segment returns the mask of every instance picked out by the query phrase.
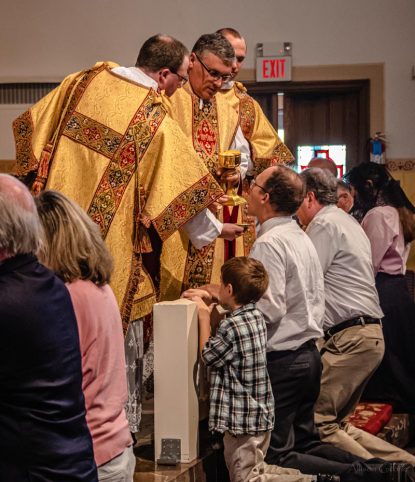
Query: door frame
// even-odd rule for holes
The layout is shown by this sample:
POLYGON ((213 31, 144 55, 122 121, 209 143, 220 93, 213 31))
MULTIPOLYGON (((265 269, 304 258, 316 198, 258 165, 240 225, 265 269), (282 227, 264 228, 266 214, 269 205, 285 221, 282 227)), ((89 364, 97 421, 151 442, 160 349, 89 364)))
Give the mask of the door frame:
MULTIPOLYGON (((368 141, 370 137, 370 79, 354 79, 352 80, 307 81, 279 82, 260 83, 251 81, 243 82, 249 94, 257 94, 296 93, 302 94, 313 93, 354 93, 358 95, 358 105, 359 115, 358 121, 359 125, 358 154, 358 159, 366 159, 369 155, 369 150, 368 141)), ((273 101, 273 118, 269 119, 276 129, 278 128, 277 122, 276 105, 276 101, 273 101)), ((348 167, 349 170, 354 165, 353 160, 348 167)))

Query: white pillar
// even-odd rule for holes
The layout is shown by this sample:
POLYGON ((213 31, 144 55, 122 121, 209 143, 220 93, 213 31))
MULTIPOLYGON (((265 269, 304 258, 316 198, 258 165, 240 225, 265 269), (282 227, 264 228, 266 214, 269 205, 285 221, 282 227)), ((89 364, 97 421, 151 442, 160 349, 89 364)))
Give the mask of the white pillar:
POLYGON ((159 459, 161 454, 161 439, 181 439, 181 454, 180 461, 187 464, 198 457, 198 398, 196 390, 197 357, 198 351, 198 331, 197 308, 195 303, 184 299, 158 303, 154 304, 154 391, 155 459, 159 459))

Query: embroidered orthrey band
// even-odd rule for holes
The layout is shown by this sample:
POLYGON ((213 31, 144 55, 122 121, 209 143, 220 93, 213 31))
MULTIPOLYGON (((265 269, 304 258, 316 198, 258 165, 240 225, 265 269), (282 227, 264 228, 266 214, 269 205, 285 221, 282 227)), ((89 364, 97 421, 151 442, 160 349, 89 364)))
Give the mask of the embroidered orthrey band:
POLYGON ((190 187, 173 201, 158 217, 153 220, 153 224, 162 240, 164 241, 194 215, 220 197, 223 193, 222 189, 212 176, 207 174, 195 184, 190 187))
POLYGON ((200 99, 196 96, 192 94, 193 106, 193 146, 199 156, 204 162, 209 171, 215 176, 218 165, 218 158, 220 142, 217 115, 217 108, 215 99, 209 102, 204 102, 202 108, 200 108, 200 99))
MULTIPOLYGON (((245 87, 237 81, 234 86, 235 95, 240 99, 240 122, 241 128, 246 139, 250 141, 253 135, 254 131, 256 116, 257 115, 253 98, 248 94, 245 87)), ((268 167, 280 164, 288 164, 293 163, 294 159, 292 154, 283 142, 279 141, 275 132, 275 139, 278 143, 274 147, 271 153, 270 157, 265 158, 257 157, 254 145, 250 144, 253 151, 254 157, 253 161, 254 165, 254 174, 255 176, 259 174, 268 167)))
MULTIPOLYGON (((30 109, 13 122, 13 129, 15 137, 16 147, 16 164, 13 172, 20 177, 38 169, 39 163, 33 152, 33 139, 32 139, 34 128, 30 109)), ((70 116, 78 104, 86 89, 90 83, 100 72, 106 68, 105 63, 98 67, 85 71, 80 78, 73 79, 66 90, 62 106, 61 116, 57 124, 54 132, 51 132, 51 136, 47 141, 51 146, 47 169, 44 175, 48 176, 50 165, 53 159, 54 141, 59 138, 67 123, 70 116)))
POLYGON ((63 132, 63 135, 109 158, 111 158, 121 143, 122 135, 106 126, 78 112, 73 112, 68 121, 63 132))
POLYGON ((198 250, 190 243, 189 244, 184 275, 183 280, 182 291, 192 288, 197 288, 211 282, 212 271, 214 262, 215 242, 214 242, 198 250))
POLYGON ((284 164, 288 165, 292 163, 294 159, 291 153, 284 143, 280 143, 274 148, 270 157, 268 158, 260 158, 256 157, 254 163, 253 169, 255 177, 266 169, 266 168, 280 164, 284 164))
POLYGON ((130 274, 124 296, 121 306, 120 310, 123 327, 124 334, 127 334, 128 325, 130 321, 130 316, 132 309, 133 305, 134 297, 137 292, 137 289, 139 285, 144 279, 142 272, 143 269, 141 255, 134 252, 132 253, 130 274))
POLYGON ((30 110, 25 112, 14 121, 12 126, 15 139, 16 149, 16 159, 17 161, 14 168, 14 174, 18 176, 23 176, 37 169, 39 164, 32 150, 32 144, 33 124, 30 110))
POLYGON ((240 125, 245 138, 249 140, 252 136, 254 127, 256 113, 254 103, 252 98, 244 92, 239 91, 237 94, 240 99, 240 113, 239 111, 240 119, 240 125))
POLYGON ((88 211, 89 216, 99 225, 104 239, 107 234, 112 221, 121 202, 124 193, 139 164, 166 114, 161 104, 155 102, 157 94, 151 89, 137 111, 99 183, 88 211))

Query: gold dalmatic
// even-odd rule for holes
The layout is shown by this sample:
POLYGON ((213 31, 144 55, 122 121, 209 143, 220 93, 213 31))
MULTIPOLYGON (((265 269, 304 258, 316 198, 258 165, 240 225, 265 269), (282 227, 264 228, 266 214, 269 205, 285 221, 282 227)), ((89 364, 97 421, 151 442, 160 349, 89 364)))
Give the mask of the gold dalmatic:
MULTIPOLYGON (((168 104, 168 112, 179 124, 186 136, 192 139, 193 146, 203 164, 207 167, 214 177, 219 167, 219 153, 228 150, 232 144, 238 127, 239 114, 224 98, 215 96, 211 101, 202 101, 191 91, 191 87, 187 85, 172 96, 168 104)), ((220 268, 227 257, 233 244, 232 254, 241 255, 245 253, 243 237, 239 238, 233 243, 229 243, 219 238, 214 242, 199 250, 195 248, 184 235, 175 233, 163 246, 162 259, 161 293, 162 299, 176 299, 183 290, 192 287, 197 287, 207 283, 218 283, 220 279, 220 268)), ((241 221, 241 215, 235 216, 238 212, 238 207, 233 208, 223 207, 219 215, 221 221, 232 222, 241 221)))
POLYGON ((235 82, 231 89, 221 90, 216 96, 224 97, 233 108, 239 112, 239 120, 242 131, 250 146, 251 152, 251 158, 253 165, 255 176, 268 167, 280 164, 289 164, 294 161, 294 157, 290 151, 281 140, 259 105, 247 92, 246 88, 239 82, 235 82))
MULTIPOLYGON (((280 164, 289 164, 294 161, 294 157, 288 148, 281 140, 277 133, 263 112, 260 106, 247 92, 247 90, 241 82, 235 82, 230 89, 222 90, 217 94, 217 97, 223 97, 239 114, 239 123, 244 136, 249 144, 254 177, 263 172, 266 168, 280 164)), ((256 238, 255 224, 254 219, 246 214, 246 209, 241 208, 242 222, 249 225, 244 234, 244 242, 245 254, 248 254, 256 238)), ((242 190, 245 197, 249 196, 249 183, 245 181, 242 190)))
POLYGON ((114 260, 114 269, 111 285, 119 303, 125 330, 129 321, 148 315, 157 299, 157 270, 150 276, 148 266, 158 266, 159 257, 158 246, 190 219, 208 206, 224 193, 221 188, 195 153, 192 145, 177 125, 167 114, 163 99, 154 91, 118 76, 110 70, 116 64, 98 63, 90 70, 69 76, 63 83, 14 122, 17 154, 15 173, 21 177, 36 178, 35 185, 60 191, 80 205, 98 225, 114 260))

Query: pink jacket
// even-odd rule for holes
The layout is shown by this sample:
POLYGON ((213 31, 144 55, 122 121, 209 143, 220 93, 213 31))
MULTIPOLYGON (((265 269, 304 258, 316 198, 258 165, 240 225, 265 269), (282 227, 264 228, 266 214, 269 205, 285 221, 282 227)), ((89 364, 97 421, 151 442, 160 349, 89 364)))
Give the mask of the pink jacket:
POLYGON ((78 280, 67 285, 73 304, 78 324, 82 359, 83 385, 86 407, 86 419, 92 436, 95 460, 97 466, 104 464, 123 452, 132 442, 124 407, 127 397, 127 386, 125 366, 124 341, 120 315, 116 299, 109 285, 99 287, 90 281, 78 280))

